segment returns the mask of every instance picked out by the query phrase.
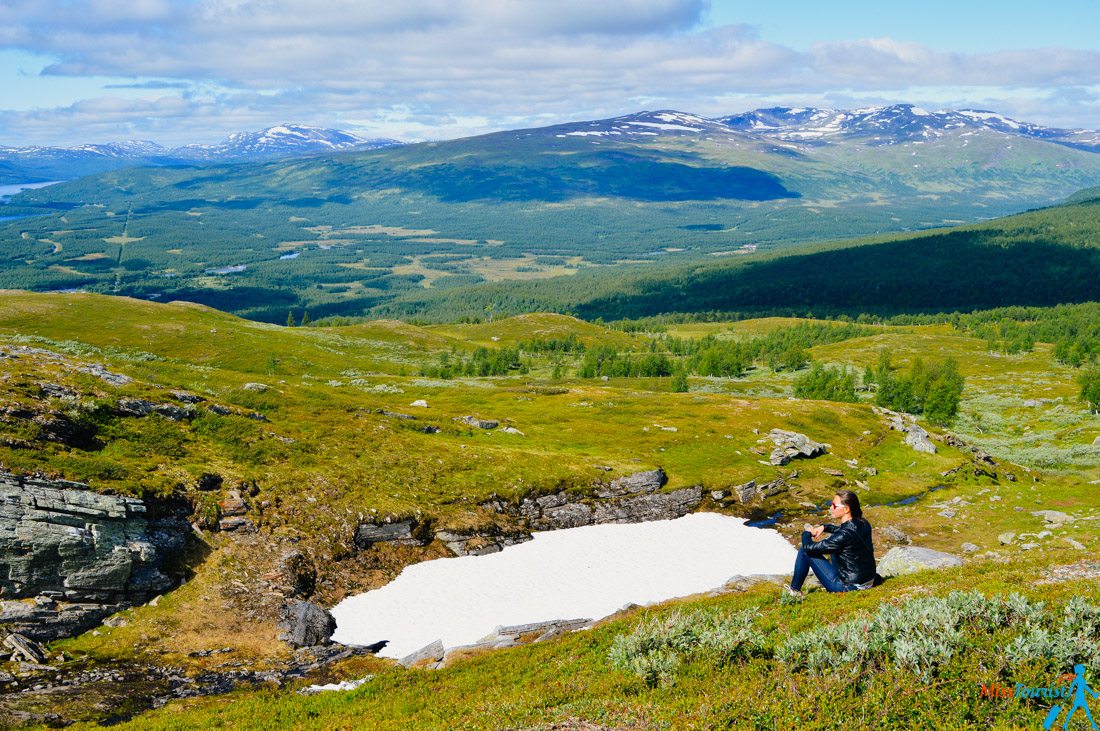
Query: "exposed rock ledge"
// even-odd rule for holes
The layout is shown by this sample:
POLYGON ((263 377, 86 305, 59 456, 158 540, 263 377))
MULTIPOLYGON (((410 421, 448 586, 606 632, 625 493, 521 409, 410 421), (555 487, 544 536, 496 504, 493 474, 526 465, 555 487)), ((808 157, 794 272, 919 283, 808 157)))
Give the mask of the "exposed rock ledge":
POLYGON ((152 502, 91 492, 84 483, 38 479, 0 473, 0 625, 41 642, 72 635, 94 627, 105 617, 125 607, 144 602, 174 586, 177 580, 169 567, 185 546, 190 531, 186 507, 178 503, 152 502))
MULTIPOLYGON (((593 495, 580 497, 567 495, 564 491, 522 500, 517 505, 496 497, 482 504, 482 508, 516 518, 521 527, 509 530, 497 527, 480 531, 431 530, 425 525, 410 519, 384 524, 365 523, 358 526, 354 539, 358 548, 366 548, 375 543, 402 545, 425 545, 436 537, 457 555, 479 555, 497 552, 507 546, 532 539, 531 531, 552 530, 611 523, 630 523, 678 518, 694 511, 704 499, 703 488, 699 485, 665 492, 658 492, 667 482, 667 475, 660 468, 619 477, 609 483, 596 484, 593 495)), ((749 502, 758 495, 758 488, 753 482, 742 502, 749 502)), ((785 482, 777 492, 787 487, 785 482)))

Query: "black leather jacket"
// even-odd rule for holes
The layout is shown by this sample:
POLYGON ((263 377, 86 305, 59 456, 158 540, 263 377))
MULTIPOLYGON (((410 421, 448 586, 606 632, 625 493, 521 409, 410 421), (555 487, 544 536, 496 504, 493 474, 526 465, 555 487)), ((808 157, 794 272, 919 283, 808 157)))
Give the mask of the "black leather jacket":
POLYGON ((872 580, 876 574, 871 525, 864 519, 853 519, 838 525, 824 525, 824 530, 828 535, 822 540, 802 545, 807 556, 821 556, 832 553, 832 562, 836 569, 839 579, 847 585, 862 584, 872 580))

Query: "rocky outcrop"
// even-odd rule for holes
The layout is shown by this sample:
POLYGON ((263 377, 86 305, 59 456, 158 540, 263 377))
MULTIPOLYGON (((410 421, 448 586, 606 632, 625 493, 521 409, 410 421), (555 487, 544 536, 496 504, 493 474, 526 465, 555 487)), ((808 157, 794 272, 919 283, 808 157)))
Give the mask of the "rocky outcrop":
POLYGON ((363 523, 358 525, 354 538, 355 546, 361 549, 366 549, 376 543, 386 543, 396 545, 425 545, 432 540, 431 534, 425 526, 412 519, 398 521, 379 524, 371 523, 363 523))
POLYGON ((531 540, 532 536, 528 533, 522 531, 508 532, 494 529, 490 531, 467 531, 463 532, 442 530, 436 532, 435 537, 444 542, 447 547, 458 556, 483 555, 500 552, 504 547, 531 540))
POLYGON ((922 427, 916 424, 913 417, 876 406, 872 407, 875 413, 889 417, 888 423, 891 429, 904 433, 904 443, 920 453, 935 454, 937 450, 936 445, 932 443, 930 434, 922 427))
POLYGON ((283 631, 278 638, 295 647, 312 647, 330 644, 332 635, 337 627, 336 621, 329 612, 313 603, 305 601, 294 601, 285 605, 279 627, 283 631))
POLYGON ((175 585, 177 579, 169 567, 185 546, 190 530, 185 505, 147 502, 132 498, 93 493, 82 483, 27 478, 0 473, 0 599, 0 623, 7 623, 12 629, 35 639, 52 639, 84 630, 123 607, 143 602, 175 585))

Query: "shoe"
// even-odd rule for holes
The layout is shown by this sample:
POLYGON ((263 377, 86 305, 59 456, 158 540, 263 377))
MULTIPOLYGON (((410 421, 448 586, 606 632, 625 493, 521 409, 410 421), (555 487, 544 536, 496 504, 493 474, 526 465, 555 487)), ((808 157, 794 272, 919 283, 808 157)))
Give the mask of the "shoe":
POLYGON ((784 589, 787 595, 794 598, 804 598, 804 593, 800 590, 796 590, 789 586, 784 586, 784 589))

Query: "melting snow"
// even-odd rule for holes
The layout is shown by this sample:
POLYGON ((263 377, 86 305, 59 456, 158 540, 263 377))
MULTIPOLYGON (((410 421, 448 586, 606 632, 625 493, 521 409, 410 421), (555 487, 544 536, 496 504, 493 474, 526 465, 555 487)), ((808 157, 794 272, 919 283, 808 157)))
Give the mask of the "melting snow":
POLYGON ((446 648, 474 643, 500 625, 513 625, 556 619, 606 617, 628 603, 647 604, 718 588, 733 575, 789 573, 796 550, 775 530, 748 527, 743 520, 713 513, 695 513, 675 520, 628 524, 611 524, 535 533, 533 540, 490 555, 434 560, 406 567, 392 583, 378 589, 346 599, 331 610, 338 624, 333 639, 340 643, 366 645, 386 638, 391 643, 379 654, 398 659, 440 638, 446 648))

